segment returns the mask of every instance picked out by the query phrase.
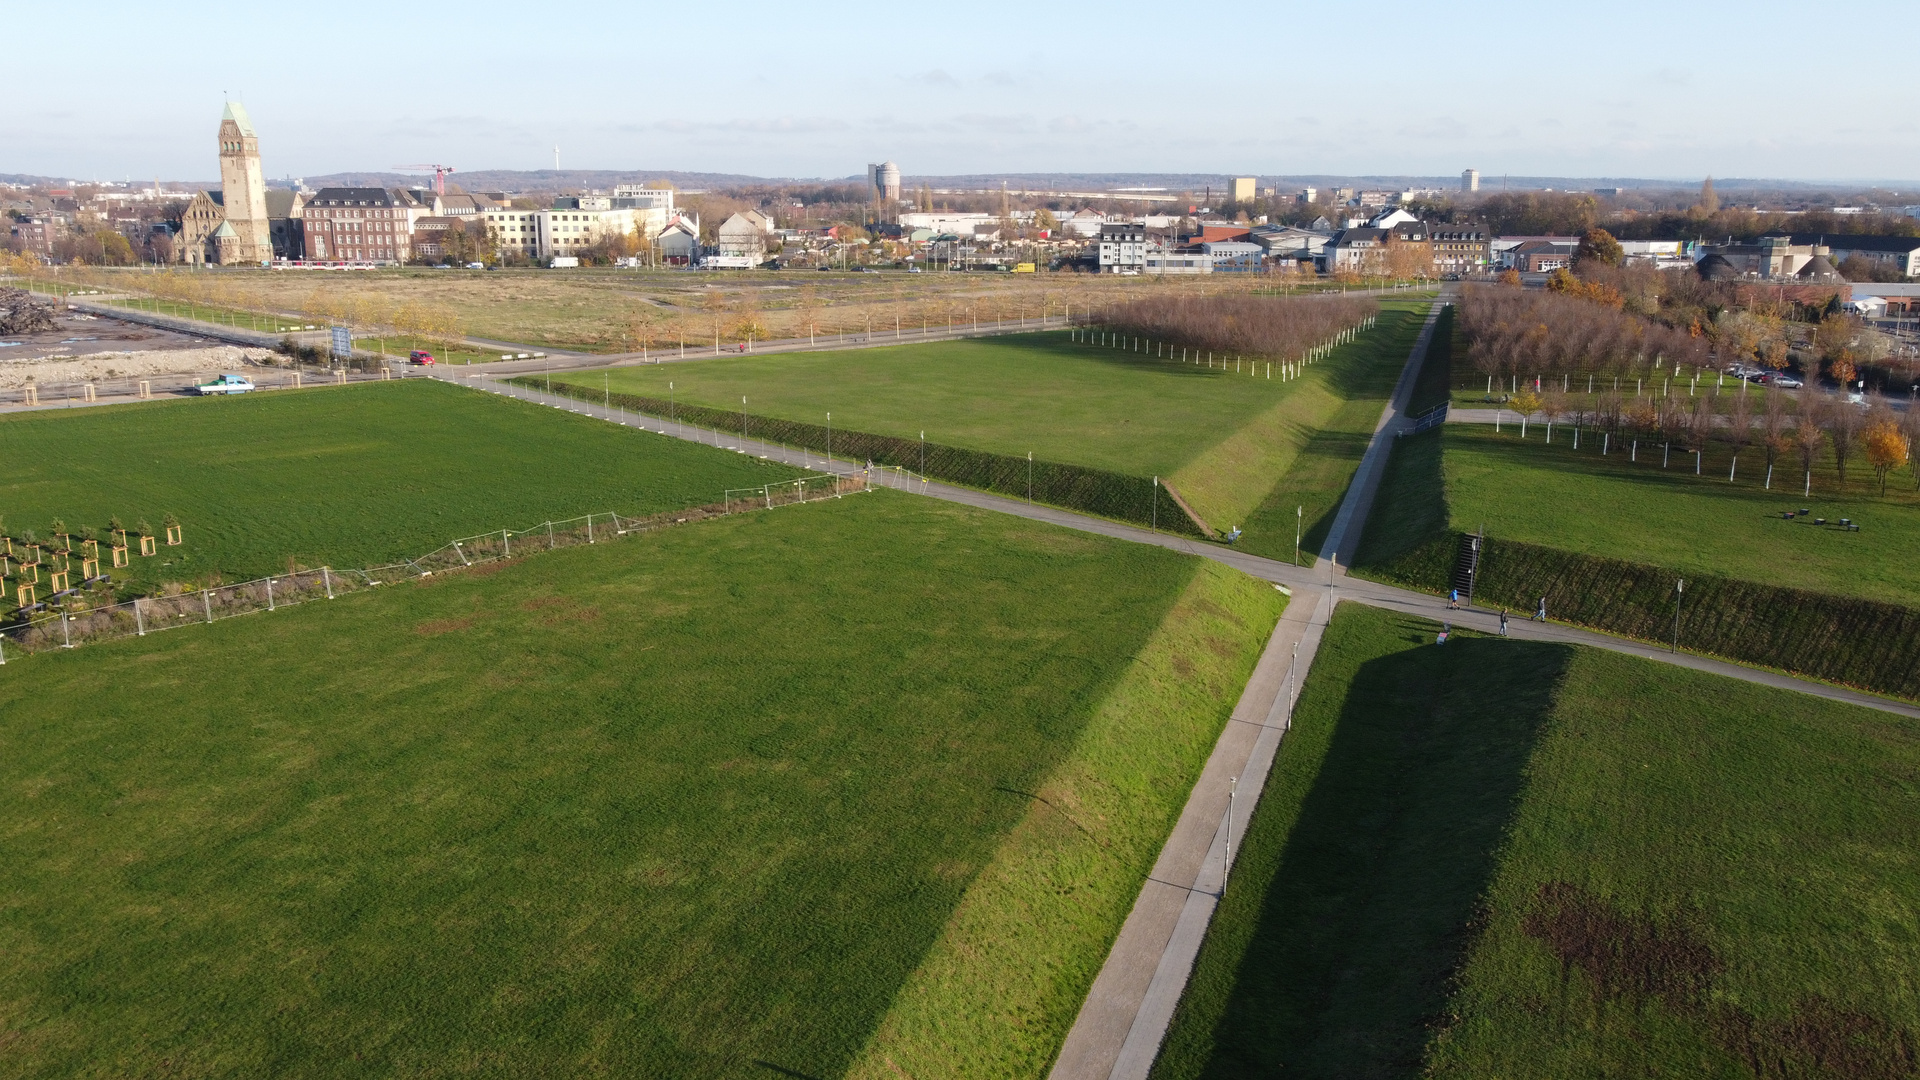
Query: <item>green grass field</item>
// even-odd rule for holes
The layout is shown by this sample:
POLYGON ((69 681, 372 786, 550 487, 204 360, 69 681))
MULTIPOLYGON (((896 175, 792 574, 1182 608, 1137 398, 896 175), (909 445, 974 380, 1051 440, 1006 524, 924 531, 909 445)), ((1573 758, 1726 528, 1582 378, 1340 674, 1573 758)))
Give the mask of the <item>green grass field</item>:
MULTIPOLYGON (((623 391, 725 409, 747 408, 752 414, 824 424, 830 411, 834 427, 911 438, 960 447, 1076 464, 1170 481, 1206 520, 1222 526, 1249 520, 1313 439, 1355 397, 1377 393, 1379 371, 1403 362, 1412 337, 1405 324, 1423 304, 1395 301, 1384 309, 1378 326, 1292 382, 1196 365, 1071 342, 1063 332, 844 351, 714 358, 686 364, 643 365, 573 376, 576 386, 623 391)), ((1345 450, 1316 447, 1315 456, 1345 457, 1345 450)), ((1303 491, 1328 486, 1326 477, 1303 484, 1303 491)))
POLYGON ((1293 435, 1303 443, 1278 483, 1246 521, 1240 546, 1269 558, 1293 560, 1296 535, 1300 536, 1300 565, 1314 566, 1340 505, 1372 437, 1382 411, 1391 396, 1424 319, 1424 308, 1399 313, 1383 327, 1373 348, 1344 369, 1333 390, 1334 408, 1319 415, 1313 428, 1303 426, 1293 435))
POLYGON ((681 527, 264 615, 11 662, 0 687, 0 1033, 5 1076, 874 1075, 1042 1075, 1278 615, 1281 598, 1265 584, 1189 557, 894 493, 880 492, 681 527))
POLYGON ((0 512, 15 537, 29 528, 47 540, 52 518, 102 530, 115 514, 130 528, 143 517, 157 529, 168 512, 183 521, 185 543, 115 574, 118 584, 144 589, 160 582, 194 582, 216 573, 232 581, 286 570, 288 561, 347 568, 378 565, 433 549, 453 538, 598 511, 637 515, 720 500, 723 492, 798 475, 798 471, 427 379, 15 415, 0 419, 0 512))
POLYGON ((1920 747, 1913 721, 1600 651, 1465 635, 1436 648, 1434 623, 1344 604, 1327 633, 1155 1074, 1159 1077, 1277 1075, 1342 1077, 1807 1076, 1858 1078, 1910 1075, 1893 1057, 1920 1034, 1920 876, 1915 875, 1920 747))
POLYGON ((1493 536, 1675 569, 1910 605, 1920 605, 1920 567, 1909 557, 1920 532, 1920 500, 1907 490, 1882 498, 1856 477, 1843 492, 1831 465, 1815 473, 1812 497, 1803 499, 1797 476, 1788 490, 1763 490, 1763 457, 1749 449, 1737 483, 1728 483, 1725 460, 1695 476, 1690 456, 1674 455, 1671 467, 1661 468, 1659 447, 1643 447, 1637 464, 1618 451, 1603 457, 1589 438, 1576 453, 1563 428, 1549 448, 1536 424, 1523 442, 1516 429, 1450 424, 1441 436, 1400 440, 1369 527, 1366 558, 1374 562, 1431 537, 1436 524, 1470 532, 1484 526, 1493 536), (1813 518, 1850 518, 1863 525, 1859 533, 1816 527, 1813 518), (1780 512, 1805 507, 1814 513, 1794 521, 1781 520, 1780 512))

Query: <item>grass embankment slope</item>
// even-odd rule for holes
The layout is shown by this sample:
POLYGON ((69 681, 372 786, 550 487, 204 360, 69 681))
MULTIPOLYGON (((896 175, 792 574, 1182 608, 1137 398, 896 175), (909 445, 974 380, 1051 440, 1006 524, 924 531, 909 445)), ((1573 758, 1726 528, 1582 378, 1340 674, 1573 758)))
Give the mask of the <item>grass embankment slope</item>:
POLYGON ((1539 1076, 1628 1075, 1884 1077, 1911 1074, 1895 1058, 1920 1035, 1920 996, 1910 978, 1920 961, 1920 878, 1914 871, 1920 748, 1912 721, 1596 650, 1468 636, 1434 647, 1434 623, 1346 604, 1324 640, 1155 1076, 1539 1076))
MULTIPOLYGON (((745 396, 750 414, 824 425, 830 411, 834 428, 908 438, 1006 455, 1075 464, 1140 477, 1166 478, 1208 523, 1221 529, 1259 517, 1261 535, 1275 544, 1281 531, 1290 555, 1294 523, 1265 524, 1278 510, 1258 515, 1270 494, 1290 511, 1303 499, 1335 503, 1359 457, 1351 442, 1362 426, 1368 435, 1417 330, 1424 303, 1387 303, 1377 326, 1291 381, 1214 368, 1071 341, 1063 332, 841 351, 713 358, 696 363, 614 368, 609 381, 613 390, 735 411, 745 396), (1298 464, 1294 493, 1282 496, 1275 482, 1298 464)), ((594 374, 571 377, 585 391, 602 389, 594 374)))
POLYGON ((1486 530, 1494 537, 1667 568, 1920 607, 1920 567, 1909 557, 1920 536, 1920 497, 1893 488, 1885 499, 1862 482, 1859 470, 1844 489, 1830 464, 1814 476, 1813 494, 1803 499, 1797 475, 1785 491, 1779 474, 1773 491, 1763 490, 1764 458, 1752 450, 1742 457, 1742 475, 1729 484, 1724 459, 1695 476, 1690 455, 1675 454, 1669 467, 1661 467, 1659 446, 1643 447, 1636 464, 1624 453, 1598 454, 1598 442, 1584 437, 1577 452, 1563 426, 1548 447, 1541 425, 1531 425, 1524 442, 1515 428, 1497 433, 1482 425, 1448 425, 1442 432, 1399 440, 1368 532, 1366 561, 1377 564, 1439 535, 1435 529, 1486 530), (1850 518, 1863 526, 1858 533, 1814 526, 1814 517, 1850 518), (1812 509, 1806 518, 1782 520, 1782 510, 1812 509))
POLYGON ((1271 443, 1294 449, 1291 459, 1261 461, 1261 468, 1278 469, 1279 481, 1247 519, 1240 545, 1257 554, 1277 559, 1293 559, 1296 532, 1300 537, 1300 564, 1314 566, 1340 505, 1371 440, 1382 411, 1391 396, 1424 321, 1429 305, 1406 306, 1395 305, 1383 313, 1378 330, 1350 347, 1354 353, 1343 366, 1326 370, 1323 381, 1309 390, 1318 400, 1283 417, 1276 411, 1261 419, 1282 426, 1284 434, 1271 443))
POLYGON ((1271 587, 1190 558, 908 496, 879 493, 716 520, 232 622, 31 659, 0 681, 0 955, 0 1038, 8 1075, 809 1075, 912 1068, 1038 1076, 1057 1046, 1279 611, 1271 587))
POLYGON ((308 566, 369 567, 430 550, 456 537, 599 511, 636 515, 717 501, 725 491, 799 476, 800 471, 424 379, 220 398, 22 414, 0 418, 0 510, 15 537, 30 528, 47 540, 52 518, 102 531, 115 514, 131 529, 142 517, 158 528, 169 511, 183 522, 185 543, 113 573, 119 583, 145 588, 164 581, 193 582, 215 573, 232 580, 285 571, 290 558, 308 566))

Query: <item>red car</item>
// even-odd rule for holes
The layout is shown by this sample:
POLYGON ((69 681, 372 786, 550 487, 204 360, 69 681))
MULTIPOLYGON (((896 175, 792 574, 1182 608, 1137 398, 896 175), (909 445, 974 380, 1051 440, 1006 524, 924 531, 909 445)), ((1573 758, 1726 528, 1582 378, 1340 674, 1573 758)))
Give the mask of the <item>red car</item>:
POLYGON ((429 352, 422 350, 414 350, 410 352, 409 363, 417 365, 430 366, 436 363, 434 356, 429 352))

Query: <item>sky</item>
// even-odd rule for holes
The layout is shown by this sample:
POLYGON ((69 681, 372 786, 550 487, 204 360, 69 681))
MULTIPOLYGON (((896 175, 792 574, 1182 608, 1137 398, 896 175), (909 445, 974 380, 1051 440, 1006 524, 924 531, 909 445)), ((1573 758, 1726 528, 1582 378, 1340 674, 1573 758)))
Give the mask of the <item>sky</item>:
POLYGON ((337 1, 323 5, 141 4, 96 0, 80 8, 24 4, 9 15, 8 87, 0 115, 0 172, 112 180, 217 178, 215 134, 225 95, 243 100, 256 125, 266 174, 278 178, 438 162, 460 170, 549 168, 598 169, 721 172, 774 177, 849 177, 886 158, 912 175, 1066 172, 1166 172, 1271 175, 1511 175, 1650 178, 1751 177, 1847 182, 1920 179, 1920 141, 1903 64, 1867 63, 1838 74, 1794 44, 1798 28, 1830 41, 1837 12, 1764 0, 1608 4, 1381 2, 1350 8, 1322 3, 1076 4, 982 0, 963 5, 732 3, 719 6, 598 3, 553 9, 477 0, 455 6, 337 1))

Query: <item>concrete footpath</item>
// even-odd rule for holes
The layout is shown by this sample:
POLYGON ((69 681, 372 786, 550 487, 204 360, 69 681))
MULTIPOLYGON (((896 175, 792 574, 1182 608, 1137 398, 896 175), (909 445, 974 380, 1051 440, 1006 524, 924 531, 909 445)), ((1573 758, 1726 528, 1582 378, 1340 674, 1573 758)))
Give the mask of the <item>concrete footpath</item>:
MULTIPOLYGON (((1287 586, 1298 599, 1314 588, 1330 591, 1338 600, 1359 602, 1491 634, 1498 629, 1497 609, 1448 610, 1444 598, 1330 571, 1328 567, 1302 568, 1230 547, 1086 515, 1055 507, 926 480, 903 472, 876 470, 871 479, 878 485, 1131 542, 1153 544, 1226 564, 1257 578, 1287 586)), ((1517 639, 1553 641, 1609 650, 1854 705, 1920 719, 1920 706, 1841 687, 1689 653, 1672 653, 1656 645, 1572 626, 1514 621, 1509 634, 1517 639)), ((736 433, 673 423, 659 418, 483 379, 467 379, 454 372, 439 372, 433 377, 662 434, 816 470, 846 474, 864 471, 863 463, 823 459, 819 453, 757 440, 741 440, 736 433)))
MULTIPOLYGON (((1440 306, 1435 303, 1322 548, 1322 565, 1308 569, 1204 542, 937 482, 895 469, 870 472, 874 484, 1134 542, 1154 544, 1218 561, 1290 589, 1292 597, 1095 981, 1051 1071, 1054 1080, 1141 1080, 1148 1075, 1196 961, 1241 838, 1293 713, 1291 708, 1337 602, 1353 601, 1490 634, 1498 630, 1497 610, 1449 610, 1442 598, 1348 576, 1336 558, 1340 546, 1356 547, 1440 306)), ((1920 707, 1854 691, 1557 624, 1513 621, 1511 637, 1589 646, 1920 719, 1920 707)), ((813 469, 844 474, 866 471, 864 464, 822 459, 818 453, 771 444, 488 380, 460 380, 483 389, 655 432, 813 469)))
POLYGON ((1236 815, 1244 825, 1256 806, 1281 739, 1289 725, 1299 682, 1305 677, 1336 602, 1337 554, 1349 536, 1357 543, 1384 468, 1384 461, 1446 299, 1431 307, 1322 547, 1327 587, 1296 592, 1220 738, 1067 1037, 1050 1075, 1057 1080, 1145 1080, 1156 1057, 1198 956, 1240 838, 1232 826, 1236 815))

